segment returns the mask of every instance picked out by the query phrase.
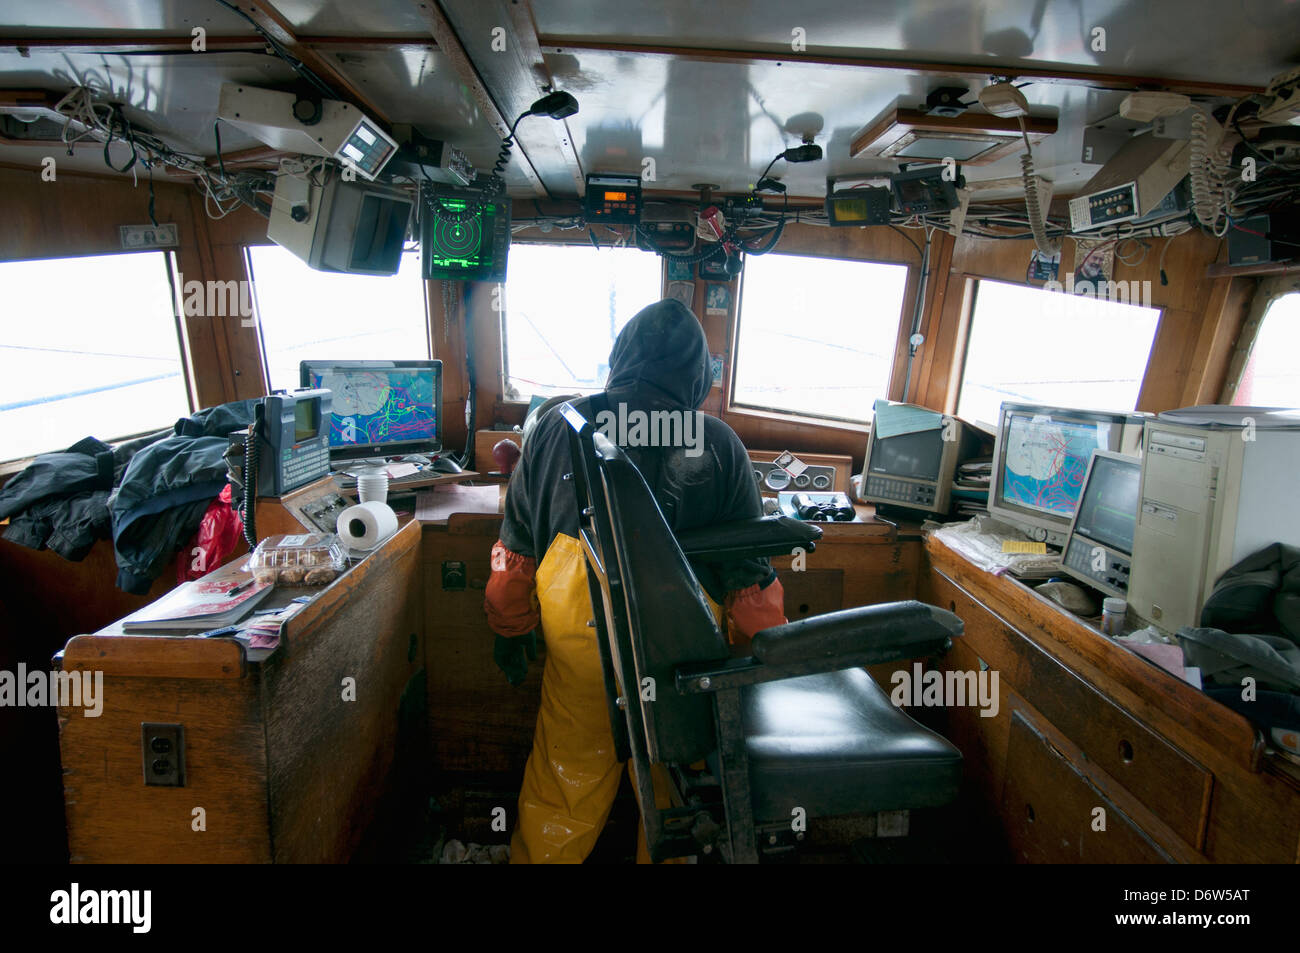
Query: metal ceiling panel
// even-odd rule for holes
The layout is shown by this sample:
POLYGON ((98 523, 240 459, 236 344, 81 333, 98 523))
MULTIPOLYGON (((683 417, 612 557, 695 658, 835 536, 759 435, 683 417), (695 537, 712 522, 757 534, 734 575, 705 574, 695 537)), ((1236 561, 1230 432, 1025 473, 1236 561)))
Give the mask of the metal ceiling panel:
MULTIPOLYGON (((961 79, 930 76, 914 72, 814 66, 797 62, 736 64, 606 52, 547 53, 547 63, 559 86, 577 96, 582 110, 568 120, 585 170, 641 173, 644 159, 654 159, 657 189, 682 190, 707 181, 730 191, 748 189, 773 157, 811 133, 824 152, 823 161, 801 164, 778 161, 770 173, 787 184, 790 196, 822 196, 827 175, 896 170, 894 160, 849 157, 849 146, 855 134, 896 101, 919 105, 931 89, 944 84, 969 85, 961 79)), ((1061 131, 1046 138, 1035 152, 1036 170, 1064 190, 1087 179, 1097 167, 1081 164, 1082 126, 1114 114, 1123 94, 1042 82, 1023 89, 1035 114, 1057 115, 1061 131)), ((1014 154, 988 166, 965 168, 968 180, 982 181, 1020 175, 1019 157, 1014 154)), ((971 85, 972 99, 983 82, 971 85)))
MULTIPOLYGON (((60 93, 82 85, 95 90, 104 101, 120 102, 129 121, 157 134, 179 151, 210 156, 215 155, 213 129, 220 86, 224 81, 279 88, 296 80, 292 70, 276 58, 260 54, 210 53, 199 55, 135 55, 35 52, 26 58, 13 53, 0 54, 0 86, 11 88, 41 88, 60 93)), ((221 130, 223 151, 236 151, 261 144, 228 125, 221 130)), ((96 148, 88 144, 79 148, 96 148)))
MULTIPOLYGON (((152 55, 67 54, 35 51, 29 56, 0 53, 0 87, 48 89, 63 93, 78 85, 90 86, 105 99, 124 103, 126 117, 148 130, 158 132, 177 150, 215 156, 213 128, 221 83, 236 82, 271 88, 294 88, 297 78, 287 66, 274 57, 254 54, 152 55)), ((465 151, 479 169, 491 168, 500 142, 441 53, 403 49, 383 52, 325 54, 368 96, 385 104, 391 122, 410 123, 429 135, 447 139, 465 151)), ((228 153, 262 144, 231 125, 222 127, 222 148, 228 153)), ((530 195, 526 179, 512 172, 507 177, 508 185, 530 195)), ((88 143, 77 151, 99 149, 88 143)))
POLYGON ((341 2, 337 0, 273 0, 275 8, 292 24, 294 32, 301 36, 358 36, 373 37, 389 35, 428 35, 426 22, 420 17, 412 0, 370 0, 341 2))
MULTIPOLYGON (((456 74, 446 56, 436 51, 395 50, 383 52, 326 54, 367 96, 385 105, 390 122, 412 124, 428 135, 446 140, 466 152, 477 169, 484 172, 490 170, 495 160, 500 141, 469 90, 456 74)), ((506 175, 507 186, 514 193, 530 196, 534 193, 513 162, 506 175)))
MULTIPOLYGON (((480 0, 473 4, 446 4, 448 17, 469 58, 507 124, 514 122, 550 87, 553 77, 548 73, 546 61, 537 44, 532 21, 526 7, 500 0, 480 0)), ((552 196, 575 196, 582 190, 582 171, 570 133, 572 119, 558 122, 542 115, 521 120, 515 135, 515 153, 508 168, 514 171, 520 162, 528 161, 552 196)))
MULTIPOLYGON (((1259 85, 1296 60, 1296 37, 1300 35, 1300 5, 1286 0, 1058 0, 857 0, 810 0, 794 5, 785 0, 668 0, 662 3, 630 4, 622 0, 533 0, 532 7, 543 40, 565 38, 682 47, 779 51, 790 50, 797 35, 809 52, 941 62, 1011 66, 1054 65, 1104 72, 1259 85), (1093 29, 1105 29, 1105 51, 1093 51, 1093 29)), ((474 0, 453 0, 453 6, 474 0)))
POLYGON ((17 37, 88 31, 118 34, 125 32, 151 30, 174 36, 188 35, 193 27, 203 27, 210 35, 231 36, 251 35, 255 32, 245 20, 212 0, 68 0, 11 0, 0 7, 0 35, 17 37))

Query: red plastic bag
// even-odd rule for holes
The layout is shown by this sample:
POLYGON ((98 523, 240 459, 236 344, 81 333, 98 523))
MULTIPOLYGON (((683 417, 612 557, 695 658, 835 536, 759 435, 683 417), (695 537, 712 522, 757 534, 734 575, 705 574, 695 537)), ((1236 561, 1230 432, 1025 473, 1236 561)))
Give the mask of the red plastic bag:
POLYGON ((177 553, 177 583, 199 578, 223 564, 235 551, 242 541, 243 527, 242 520, 231 504, 231 486, 227 485, 206 510, 198 530, 187 546, 177 553))

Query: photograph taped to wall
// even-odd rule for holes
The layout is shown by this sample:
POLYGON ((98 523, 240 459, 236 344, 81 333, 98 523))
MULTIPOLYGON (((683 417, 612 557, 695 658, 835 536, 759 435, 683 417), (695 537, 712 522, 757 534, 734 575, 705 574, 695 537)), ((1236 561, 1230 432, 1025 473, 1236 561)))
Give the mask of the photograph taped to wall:
POLYGON ((708 284, 706 295, 706 314, 726 317, 730 311, 730 289, 727 285, 719 284, 708 284))

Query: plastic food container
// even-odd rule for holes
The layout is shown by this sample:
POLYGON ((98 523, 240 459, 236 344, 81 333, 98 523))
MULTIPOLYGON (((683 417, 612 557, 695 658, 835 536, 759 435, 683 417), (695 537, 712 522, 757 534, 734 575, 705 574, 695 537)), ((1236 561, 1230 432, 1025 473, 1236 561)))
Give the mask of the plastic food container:
POLYGON ((347 566, 346 551, 335 534, 272 535, 260 542, 250 559, 248 568, 258 583, 296 587, 329 585, 347 566))

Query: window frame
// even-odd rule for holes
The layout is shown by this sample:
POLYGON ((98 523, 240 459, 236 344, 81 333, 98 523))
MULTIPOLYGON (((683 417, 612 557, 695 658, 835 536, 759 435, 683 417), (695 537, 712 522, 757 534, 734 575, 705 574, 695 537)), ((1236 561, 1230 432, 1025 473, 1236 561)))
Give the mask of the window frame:
MULTIPOLYGON (((725 393, 723 407, 726 415, 859 432, 865 436, 871 431, 870 414, 866 421, 855 421, 737 403, 735 397, 740 330, 744 298, 743 291, 744 276, 754 259, 762 256, 747 256, 745 268, 736 284, 732 310, 728 317, 725 351, 728 367, 724 377, 725 393)), ((906 383, 905 356, 911 332, 907 315, 915 313, 919 267, 917 263, 877 257, 849 257, 790 249, 767 253, 787 257, 812 258, 838 262, 900 266, 906 268, 906 274, 893 356, 885 385, 885 399, 900 400, 906 383)), ((915 361, 913 371, 921 366, 919 361, 915 361)))
MULTIPOLYGON (((265 394, 270 394, 272 389, 270 368, 265 339, 263 317, 255 271, 252 260, 252 249, 259 247, 280 247, 274 242, 268 240, 244 243, 239 250, 245 278, 248 282, 253 304, 254 322, 252 329, 255 336, 265 394)), ((441 359, 435 350, 435 338, 433 327, 431 281, 421 278, 424 331, 426 355, 423 359, 441 359)), ((403 255, 419 250, 403 247, 403 255)), ((300 386, 295 382, 294 387, 300 386)))
POLYGON ((1284 275, 1261 279, 1251 300, 1246 316, 1236 337, 1217 403, 1231 405, 1250 361, 1250 357, 1269 312, 1276 301, 1293 293, 1300 293, 1300 275, 1284 275))
MULTIPOLYGON (((1045 286, 1047 282, 1018 281, 995 275, 967 273, 962 276, 964 282, 960 318, 952 365, 952 382, 945 403, 945 412, 951 415, 957 415, 967 367, 968 355, 980 282, 987 281, 1050 293, 1045 286)), ((1141 410, 1142 396, 1168 308, 1165 304, 1157 303, 1153 298, 1150 308, 1157 312, 1156 323, 1133 410, 1141 410)))
MULTIPOLYGON (((499 351, 498 372, 496 380, 498 407, 506 409, 520 409, 526 414, 531 400, 511 399, 507 397, 509 374, 509 341, 506 322, 509 304, 505 281, 480 283, 486 285, 501 285, 502 295, 506 297, 506 306, 497 311, 493 325, 496 331, 496 346, 499 351)), ((516 238, 512 240, 512 252, 516 247, 527 246, 558 247, 591 247, 585 236, 581 239, 554 241, 523 240, 516 238)), ((661 300, 667 293, 667 267, 665 258, 658 254, 660 277, 659 295, 661 300)))
MULTIPOLYGON (((143 249, 113 249, 68 255, 49 255, 7 260, 7 263, 46 261, 68 262, 86 258, 104 258, 132 255, 161 255, 165 270, 178 355, 187 406, 186 417, 197 410, 197 384, 193 373, 188 332, 182 307, 183 289, 177 285, 177 277, 180 273, 177 248, 147 248, 143 249)), ((0 460, 0 486, 8 477, 25 469, 41 454, 56 452, 61 448, 56 446, 28 456, 0 460)), ((128 434, 97 438, 112 447, 127 443, 142 437, 169 429, 174 425, 173 421, 165 421, 158 427, 128 434)))

